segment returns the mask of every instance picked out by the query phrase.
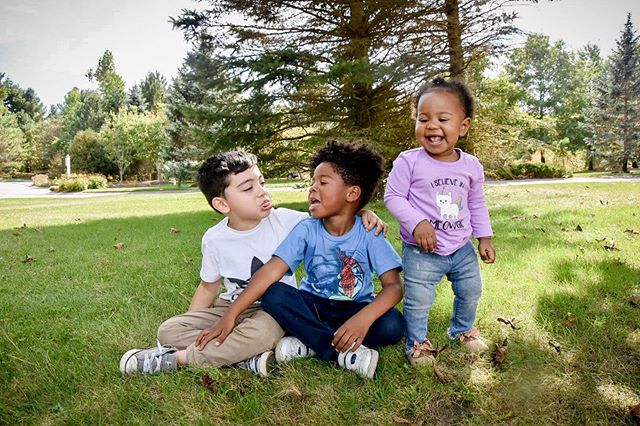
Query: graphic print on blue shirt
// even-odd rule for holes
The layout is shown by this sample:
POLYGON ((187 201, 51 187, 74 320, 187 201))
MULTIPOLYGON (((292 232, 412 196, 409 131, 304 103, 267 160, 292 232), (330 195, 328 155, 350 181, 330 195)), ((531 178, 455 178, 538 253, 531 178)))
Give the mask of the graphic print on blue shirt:
POLYGON ((341 271, 337 278, 338 278, 338 294, 343 297, 339 299, 345 299, 353 300, 358 293, 362 288, 364 284, 365 273, 363 269, 357 261, 352 257, 347 255, 343 251, 339 251, 339 255, 342 265, 341 271))

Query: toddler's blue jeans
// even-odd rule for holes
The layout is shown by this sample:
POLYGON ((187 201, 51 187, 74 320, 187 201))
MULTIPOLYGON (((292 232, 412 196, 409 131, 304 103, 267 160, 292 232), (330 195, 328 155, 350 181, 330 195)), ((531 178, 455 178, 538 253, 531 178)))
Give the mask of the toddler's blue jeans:
MULTIPOLYGON (((331 344, 335 331, 350 318, 366 306, 367 302, 346 301, 326 299, 279 282, 272 285, 263 296, 261 300, 263 310, 270 314, 288 334, 296 337, 306 345, 314 350, 317 357, 326 362, 337 359, 337 352, 331 344)), ((402 315, 397 309, 392 308, 374 322, 371 326, 362 343, 369 348, 377 348, 382 346, 395 344, 401 340, 405 332, 405 323, 402 315)))
POLYGON ((465 246, 448 256, 444 256, 423 251, 418 247, 403 243, 403 261, 405 288, 404 303, 404 315, 407 326, 407 337, 405 349, 408 354, 411 350, 415 341, 422 343, 427 339, 428 319, 429 313, 435 298, 435 286, 445 275, 451 283, 454 295, 453 308, 449 327, 447 332, 450 339, 454 339, 461 334, 471 330, 475 321, 477 308, 482 291, 482 283, 476 251, 472 243, 468 242, 465 246))

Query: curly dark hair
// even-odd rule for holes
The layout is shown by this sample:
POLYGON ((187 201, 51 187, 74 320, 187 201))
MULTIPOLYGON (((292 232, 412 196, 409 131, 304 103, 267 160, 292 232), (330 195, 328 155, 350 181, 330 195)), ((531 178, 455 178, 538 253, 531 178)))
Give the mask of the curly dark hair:
POLYGON ((196 179, 199 188, 205 196, 210 206, 213 198, 222 196, 229 183, 228 177, 232 174, 237 174, 251 168, 257 164, 257 159, 255 155, 244 151, 229 151, 215 154, 203 162, 198 171, 196 179))
POLYGON ((320 164, 324 162, 330 163, 347 185, 354 185, 360 187, 361 193, 358 209, 362 209, 370 200, 383 173, 383 159, 371 146, 364 144, 358 145, 335 141, 329 141, 326 145, 318 150, 312 157, 311 166, 313 170, 320 164))
POLYGON ((420 98, 426 93, 437 90, 445 90, 456 95, 459 99, 464 111, 466 117, 473 118, 475 110, 474 99, 471 92, 464 82, 453 79, 446 80, 442 77, 436 77, 430 82, 424 83, 412 97, 412 118, 416 118, 416 112, 420 98))

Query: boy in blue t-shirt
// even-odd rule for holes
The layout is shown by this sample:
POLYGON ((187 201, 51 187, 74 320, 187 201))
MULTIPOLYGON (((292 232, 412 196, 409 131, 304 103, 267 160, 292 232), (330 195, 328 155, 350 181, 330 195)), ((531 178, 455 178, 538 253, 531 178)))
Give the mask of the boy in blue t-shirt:
POLYGON ((376 236, 363 232, 357 212, 369 201, 382 174, 382 158, 368 146, 330 142, 313 156, 312 165, 314 170, 313 183, 309 191, 309 209, 312 217, 299 223, 275 251, 274 255, 251 279, 248 286, 231 306, 219 323, 201 338, 206 342, 213 340, 215 345, 221 345, 234 327, 236 317, 262 296, 262 308, 274 318, 290 336, 284 337, 278 344, 275 355, 278 361, 313 355, 326 362, 337 360, 339 365, 364 377, 373 378, 379 355, 373 348, 397 343, 403 337, 405 330, 402 314, 393 307, 402 299, 401 260, 388 241, 381 235, 376 236), (302 281, 299 290, 278 282, 286 274, 292 274, 303 260, 306 276, 302 281), (383 289, 374 297, 372 278, 373 272, 379 276, 383 289))

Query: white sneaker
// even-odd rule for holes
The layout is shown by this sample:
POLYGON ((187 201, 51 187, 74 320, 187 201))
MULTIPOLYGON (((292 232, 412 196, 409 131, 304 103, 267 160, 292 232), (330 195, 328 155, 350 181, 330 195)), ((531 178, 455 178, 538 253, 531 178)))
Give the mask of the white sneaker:
POLYGON ((237 367, 253 373, 259 376, 264 377, 268 376, 269 372, 273 367, 273 351, 268 351, 261 354, 240 362, 233 365, 237 367))
POLYGON ((315 351, 307 346, 297 338, 292 336, 284 336, 278 343, 275 350, 275 358, 277 362, 286 362, 298 358, 310 357, 315 355, 315 351))
POLYGON ((153 374, 176 371, 177 367, 177 358, 176 354, 177 350, 175 347, 167 346, 161 346, 158 341, 157 347, 143 350, 141 349, 132 349, 128 351, 121 357, 120 364, 120 370, 122 374, 130 374, 135 372, 139 372, 145 374, 153 374))
POLYGON ((338 364, 345 369, 350 370, 363 377, 368 378, 373 378, 377 365, 379 355, 377 351, 361 345, 356 351, 338 352, 338 364))

